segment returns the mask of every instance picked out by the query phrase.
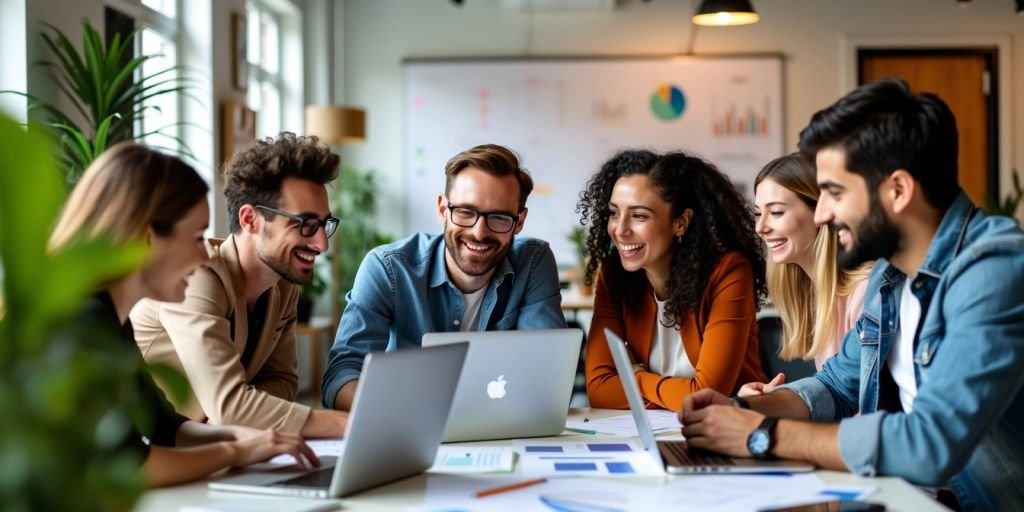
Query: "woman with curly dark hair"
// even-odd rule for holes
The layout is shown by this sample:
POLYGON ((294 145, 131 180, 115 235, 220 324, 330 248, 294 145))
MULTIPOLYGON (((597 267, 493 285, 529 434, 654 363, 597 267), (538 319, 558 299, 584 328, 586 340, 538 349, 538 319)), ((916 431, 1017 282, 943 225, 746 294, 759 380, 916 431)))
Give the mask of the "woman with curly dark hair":
POLYGON ((726 177, 709 162, 682 152, 660 155, 644 150, 624 150, 613 157, 591 178, 576 208, 588 226, 586 282, 592 284, 596 276, 594 314, 586 351, 587 390, 591 406, 603 408, 629 408, 606 342, 605 327, 627 340, 635 375, 644 399, 652 406, 679 411, 686 396, 707 387, 731 395, 745 382, 764 381, 758 355, 756 312, 766 294, 765 262, 751 210, 726 177))

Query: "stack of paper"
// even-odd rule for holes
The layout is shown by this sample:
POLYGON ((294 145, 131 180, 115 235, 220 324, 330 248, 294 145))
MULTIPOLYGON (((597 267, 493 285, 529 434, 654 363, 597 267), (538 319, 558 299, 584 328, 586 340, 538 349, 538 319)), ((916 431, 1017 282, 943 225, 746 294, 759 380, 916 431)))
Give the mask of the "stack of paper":
MULTIPOLYGON (((822 502, 833 498, 827 494, 829 487, 814 474, 777 475, 701 476, 669 479, 666 484, 632 481, 569 477, 557 478, 549 477, 540 481, 518 486, 507 479, 472 479, 449 477, 432 477, 428 480, 426 497, 422 505, 409 509, 419 511, 581 510, 609 512, 641 510, 708 511, 756 510, 822 502), (497 486, 509 489, 499 492, 489 492, 497 486)), ((864 488, 855 498, 863 499, 872 489, 864 488)))
MULTIPOLYGON (((635 437, 639 436, 634 419, 630 413, 607 418, 566 421, 566 428, 574 432, 612 435, 628 437, 635 437)), ((678 433, 682 427, 678 420, 677 413, 665 410, 647 410, 647 415, 654 434, 667 433, 678 433)))
POLYGON ((521 459, 521 474, 529 477, 571 475, 600 476, 657 476, 663 474, 662 467, 646 452, 632 442, 593 442, 587 443, 565 442, 533 442, 519 441, 517 446, 521 459))

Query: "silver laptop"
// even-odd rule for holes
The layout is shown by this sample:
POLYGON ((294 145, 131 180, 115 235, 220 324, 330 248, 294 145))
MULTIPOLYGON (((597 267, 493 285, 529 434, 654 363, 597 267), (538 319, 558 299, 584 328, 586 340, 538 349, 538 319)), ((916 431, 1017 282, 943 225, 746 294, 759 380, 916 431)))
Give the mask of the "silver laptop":
POLYGON ((211 489, 326 498, 341 497, 423 472, 433 464, 468 347, 464 343, 433 348, 404 350, 386 353, 373 353, 366 356, 350 416, 341 454, 337 458, 323 457, 320 469, 299 469, 295 465, 269 471, 241 470, 226 478, 208 484, 211 489))
POLYGON ((468 340, 469 348, 443 438, 444 442, 534 437, 559 435, 564 429, 583 336, 580 329, 554 329, 550 330, 489 331, 426 333, 422 339, 422 346, 427 347, 468 340))
POLYGON ((662 462, 667 472, 673 474, 710 473, 739 473, 808 472, 814 470, 814 466, 803 462, 783 460, 764 461, 748 458, 735 458, 709 451, 696 449, 689 449, 685 441, 665 441, 657 442, 654 437, 624 343, 615 333, 606 328, 604 332, 641 439, 645 449, 657 460, 662 462))

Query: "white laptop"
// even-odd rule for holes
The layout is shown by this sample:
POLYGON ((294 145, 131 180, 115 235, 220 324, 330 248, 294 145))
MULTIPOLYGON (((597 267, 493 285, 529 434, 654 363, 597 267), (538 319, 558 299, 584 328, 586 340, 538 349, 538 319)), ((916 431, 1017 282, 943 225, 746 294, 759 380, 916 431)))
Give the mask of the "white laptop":
POLYGON ((443 438, 445 442, 534 437, 559 435, 564 429, 583 336, 580 329, 553 329, 549 330, 488 331, 428 333, 422 337, 422 346, 427 347, 463 341, 469 341, 469 348, 443 438))
POLYGON ((210 489, 328 498, 344 496, 423 472, 433 464, 468 347, 466 343, 426 349, 413 349, 367 355, 354 400, 341 453, 337 458, 323 457, 320 469, 300 469, 295 465, 268 471, 240 470, 223 479, 209 483, 210 489))
POLYGON ((656 441, 652 431, 624 342, 614 333, 606 328, 604 332, 641 439, 645 449, 657 460, 663 463, 667 472, 674 474, 705 473, 773 473, 784 472, 789 473, 814 471, 814 466, 803 462, 783 460, 766 461, 749 458, 735 458, 710 451, 688 448, 685 441, 656 441))

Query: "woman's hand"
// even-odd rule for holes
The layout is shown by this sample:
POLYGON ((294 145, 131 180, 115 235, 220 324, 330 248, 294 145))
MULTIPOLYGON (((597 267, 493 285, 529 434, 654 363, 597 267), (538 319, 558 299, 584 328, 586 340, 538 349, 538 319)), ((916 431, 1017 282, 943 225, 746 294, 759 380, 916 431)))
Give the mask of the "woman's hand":
POLYGON ((739 397, 756 396, 766 394, 772 392, 785 382, 785 375, 782 373, 778 373, 771 381, 767 383, 754 382, 745 384, 741 387, 737 394, 739 397))
POLYGON ((278 455, 288 454, 295 458, 299 466, 304 468, 319 467, 320 461, 313 451, 305 442, 301 436, 273 430, 265 430, 254 436, 230 442, 233 453, 230 466, 237 468, 260 462, 264 462, 278 455))

